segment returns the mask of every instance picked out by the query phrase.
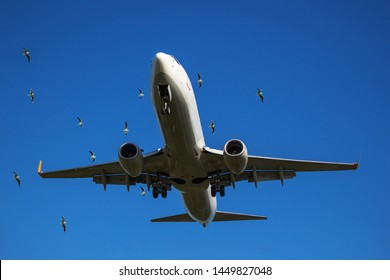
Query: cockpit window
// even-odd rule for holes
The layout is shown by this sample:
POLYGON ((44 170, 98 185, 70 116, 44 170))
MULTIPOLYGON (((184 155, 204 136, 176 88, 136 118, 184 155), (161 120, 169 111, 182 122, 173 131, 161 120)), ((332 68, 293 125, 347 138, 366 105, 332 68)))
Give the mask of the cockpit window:
POLYGON ((177 63, 180 65, 181 65, 179 61, 173 56, 171 54, 171 56, 176 62, 177 63))

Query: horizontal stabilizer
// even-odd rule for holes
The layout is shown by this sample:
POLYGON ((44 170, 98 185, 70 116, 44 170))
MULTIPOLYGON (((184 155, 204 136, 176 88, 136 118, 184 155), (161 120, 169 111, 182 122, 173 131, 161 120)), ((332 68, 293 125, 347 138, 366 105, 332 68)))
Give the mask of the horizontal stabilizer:
POLYGON ((262 216, 251 215, 235 213, 227 212, 219 212, 218 210, 213 220, 213 222, 224 221, 230 221, 249 220, 266 220, 267 218, 268 217, 262 216))
POLYGON ((151 222, 194 222, 194 220, 186 213, 184 214, 182 214, 170 216, 154 219, 151 220, 151 222))
MULTIPOLYGON (((225 221, 229 221, 250 220, 265 220, 268 218, 264 216, 260 216, 243 214, 227 212, 223 212, 217 211, 215 216, 213 220, 213 222, 225 221)), ((159 218, 151 220, 151 222, 194 222, 194 220, 186 213, 182 214, 159 218)))

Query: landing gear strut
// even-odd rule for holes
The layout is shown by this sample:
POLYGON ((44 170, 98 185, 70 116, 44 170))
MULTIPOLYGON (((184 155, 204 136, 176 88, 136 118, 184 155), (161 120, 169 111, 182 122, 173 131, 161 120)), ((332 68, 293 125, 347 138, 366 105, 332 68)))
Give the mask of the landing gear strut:
POLYGON ((168 100, 165 100, 163 97, 163 102, 164 104, 162 110, 162 114, 165 115, 165 114, 169 115, 170 113, 170 108, 168 104, 168 100))

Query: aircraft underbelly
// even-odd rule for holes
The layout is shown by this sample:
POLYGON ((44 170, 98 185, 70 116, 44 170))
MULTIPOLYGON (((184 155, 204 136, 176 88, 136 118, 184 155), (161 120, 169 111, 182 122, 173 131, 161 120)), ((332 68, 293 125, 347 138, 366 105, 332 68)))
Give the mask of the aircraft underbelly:
POLYGON ((196 192, 181 193, 182 199, 187 211, 191 218, 199 222, 208 224, 207 223, 213 220, 216 212, 216 201, 215 197, 211 197, 209 189, 205 190, 196 192))
POLYGON ((160 72, 155 76, 152 87, 152 97, 156 114, 158 118, 161 130, 164 138, 165 146, 164 151, 168 157, 169 175, 172 179, 172 184, 180 191, 184 205, 191 218, 201 223, 206 224, 213 220, 216 212, 216 199, 211 194, 206 170, 200 158, 205 143, 195 98, 190 81, 185 71, 182 76, 173 79, 169 74, 160 72), (168 90, 169 98, 162 99, 162 96, 166 96, 168 90), (168 104, 169 110, 165 109, 168 104), (160 92, 163 88, 164 93, 160 92))

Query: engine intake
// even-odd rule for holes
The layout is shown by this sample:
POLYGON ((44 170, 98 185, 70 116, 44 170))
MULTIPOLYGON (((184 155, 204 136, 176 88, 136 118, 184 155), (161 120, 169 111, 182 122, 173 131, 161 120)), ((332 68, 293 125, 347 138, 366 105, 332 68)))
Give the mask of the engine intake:
POLYGON ((136 177, 140 175, 142 171, 143 167, 143 156, 141 152, 141 151, 137 145, 130 143, 124 143, 120 148, 118 153, 119 161, 119 162, 124 171, 132 177, 136 177))
POLYGON ((232 139, 227 142, 224 147, 223 153, 223 157, 226 165, 231 172, 235 174, 241 174, 246 168, 248 160, 248 156, 247 149, 244 143, 241 141, 237 139, 232 139))

